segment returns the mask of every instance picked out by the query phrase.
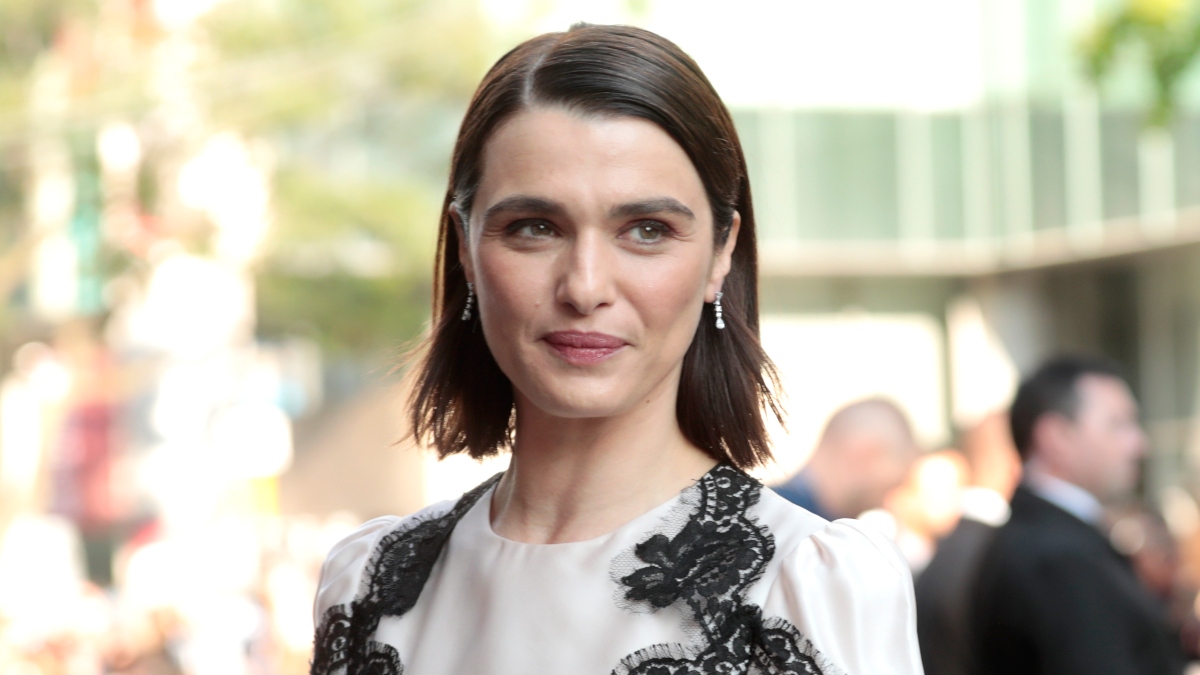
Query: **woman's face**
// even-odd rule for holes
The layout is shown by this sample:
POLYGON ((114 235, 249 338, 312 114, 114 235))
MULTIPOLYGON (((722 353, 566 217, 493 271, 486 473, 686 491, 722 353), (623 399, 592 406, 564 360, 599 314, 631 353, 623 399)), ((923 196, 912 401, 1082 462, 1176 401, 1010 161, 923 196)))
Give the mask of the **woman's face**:
MULTIPOLYGON (((557 108, 533 108, 517 114, 498 128, 485 146, 482 176, 459 253, 469 281, 474 282, 483 334, 499 366, 513 383, 519 408, 530 403, 550 415, 569 418, 611 417, 667 397, 673 407, 683 358, 695 334, 704 302, 712 302, 728 270, 739 219, 722 249, 715 248, 713 219, 702 181, 683 149, 659 127, 642 119, 586 117, 557 108)), ((452 212, 461 229, 461 215, 452 212)))

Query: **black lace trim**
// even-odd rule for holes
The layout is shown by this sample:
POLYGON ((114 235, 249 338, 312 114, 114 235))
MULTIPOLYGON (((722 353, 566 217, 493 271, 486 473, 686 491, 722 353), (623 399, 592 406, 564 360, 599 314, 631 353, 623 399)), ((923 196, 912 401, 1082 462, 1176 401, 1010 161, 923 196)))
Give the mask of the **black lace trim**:
POLYGON ((715 467, 684 495, 684 503, 692 502, 692 512, 676 533, 658 532, 636 545, 631 553, 642 566, 623 574, 628 559, 614 561, 615 576, 624 591, 619 601, 631 611, 655 611, 675 604, 681 608, 686 616, 686 630, 696 636, 695 645, 657 644, 623 658, 613 675, 707 675, 715 673, 767 675, 834 675, 837 671, 791 623, 779 617, 763 618, 761 608, 745 600, 747 589, 759 579, 775 552, 774 537, 766 527, 758 525, 746 512, 759 501, 762 484, 735 468, 725 464, 715 467))
MULTIPOLYGON (((692 645, 664 644, 650 646, 623 658, 613 675, 842 675, 795 626, 780 617, 763 618, 761 608, 745 599, 746 590, 760 577, 775 553, 774 536, 746 513, 759 499, 762 485, 731 465, 718 465, 682 495, 681 504, 688 510, 614 563, 614 575, 622 591, 618 599, 628 610, 653 612, 676 604, 684 610, 688 631, 697 637, 692 645)), ((464 495, 449 512, 402 527, 382 537, 366 567, 362 589, 353 602, 331 607, 322 618, 315 637, 311 675, 403 675, 404 667, 395 648, 372 639, 383 616, 402 616, 414 607, 444 545, 460 519, 499 479, 499 474, 464 495)))
POLYGON ((402 616, 415 605, 441 551, 457 523, 500 478, 498 474, 465 494, 445 515, 422 520, 389 533, 380 540, 364 572, 362 588, 353 602, 332 607, 326 611, 316 632, 311 675, 403 675, 404 668, 394 647, 372 640, 383 616, 402 616))

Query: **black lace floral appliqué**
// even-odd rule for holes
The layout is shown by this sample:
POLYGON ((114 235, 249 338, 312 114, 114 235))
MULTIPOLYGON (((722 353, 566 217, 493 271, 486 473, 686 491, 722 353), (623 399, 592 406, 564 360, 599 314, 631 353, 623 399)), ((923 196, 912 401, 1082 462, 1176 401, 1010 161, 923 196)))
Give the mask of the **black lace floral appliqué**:
POLYGON ((332 607, 323 616, 316 632, 311 675, 402 675, 405 669, 394 647, 372 640, 383 616, 401 617, 415 605, 441 551, 457 523, 499 478, 499 474, 465 494, 445 515, 419 521, 386 534, 376 547, 364 573, 363 585, 353 602, 332 607))
MULTIPOLYGON (((681 496, 681 512, 613 564, 614 578, 619 584, 619 604, 633 612, 654 612, 674 605, 682 608, 693 644, 657 644, 625 657, 612 672, 616 675, 841 675, 793 625, 779 617, 763 618, 761 608, 745 600, 746 590, 759 579, 775 552, 773 535, 746 514, 760 496, 761 484, 729 465, 719 465, 681 496)), ((384 536, 376 547, 364 573, 364 583, 354 601, 327 609, 316 632, 311 675, 403 675, 405 669, 395 648, 372 639, 383 616, 401 617, 414 607, 445 544, 457 523, 499 479, 498 475, 464 495, 446 514, 411 523, 384 536)))
POLYGON ((746 513, 759 499, 762 485, 731 465, 718 465, 684 494, 683 504, 689 509, 685 517, 668 518, 664 529, 641 542, 626 556, 614 561, 614 577, 621 589, 617 602, 632 612, 653 612, 676 604, 685 613, 687 632, 694 636, 694 644, 659 644, 641 650, 622 659, 613 675, 834 675, 838 672, 794 626, 780 617, 764 618, 760 607, 746 600, 746 591, 762 574, 775 552, 774 538, 766 527, 760 526, 746 513))

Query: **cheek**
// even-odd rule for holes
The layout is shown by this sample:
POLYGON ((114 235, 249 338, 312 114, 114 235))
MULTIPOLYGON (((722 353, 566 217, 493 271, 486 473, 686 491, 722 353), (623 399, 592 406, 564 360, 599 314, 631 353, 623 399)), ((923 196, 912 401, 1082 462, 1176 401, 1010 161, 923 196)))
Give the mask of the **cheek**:
POLYGON ((497 251, 481 252, 476 261, 476 286, 478 318, 487 345, 497 363, 509 377, 516 377, 522 363, 526 360, 520 353, 538 313, 544 304, 548 291, 544 288, 547 275, 539 273, 535 262, 497 251))
POLYGON ((1130 450, 1129 436, 1118 430, 1109 430, 1106 434, 1098 435, 1091 447, 1095 449, 1092 457, 1085 458, 1085 462, 1097 455, 1102 455, 1102 457, 1097 457, 1090 462, 1094 471, 1101 472, 1111 475, 1115 472, 1123 473, 1130 467, 1133 456, 1130 450))
POLYGON ((513 327, 514 322, 518 323, 531 309, 540 305, 547 292, 548 276, 536 256, 521 256, 502 251, 491 251, 486 249, 481 251, 476 262, 477 292, 481 313, 489 323, 501 329, 513 327))
POLYGON ((684 341, 689 345, 694 333, 702 310, 706 260, 670 262, 675 264, 646 265, 641 269, 631 269, 623 276, 624 295, 637 309, 647 330, 659 335, 662 340, 673 343, 684 341))

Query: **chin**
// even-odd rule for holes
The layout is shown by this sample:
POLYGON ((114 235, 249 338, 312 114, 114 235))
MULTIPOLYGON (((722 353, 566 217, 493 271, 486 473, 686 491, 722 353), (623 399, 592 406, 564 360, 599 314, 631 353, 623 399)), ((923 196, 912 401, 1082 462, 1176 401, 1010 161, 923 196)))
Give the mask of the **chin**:
POLYGON ((613 417, 628 411, 632 406, 623 401, 613 401, 604 397, 590 396, 551 397, 535 399, 531 398, 530 402, 543 412, 552 416, 567 419, 584 419, 613 417))
POLYGON ((626 392, 613 391, 597 381, 571 383, 576 386, 557 386, 542 388, 534 393, 524 395, 527 401, 545 414, 566 419, 579 419, 612 417, 626 412, 635 406, 642 397, 630 395, 626 392))

